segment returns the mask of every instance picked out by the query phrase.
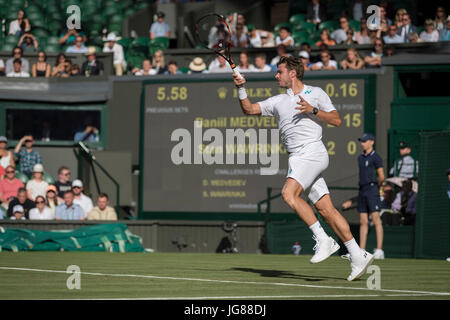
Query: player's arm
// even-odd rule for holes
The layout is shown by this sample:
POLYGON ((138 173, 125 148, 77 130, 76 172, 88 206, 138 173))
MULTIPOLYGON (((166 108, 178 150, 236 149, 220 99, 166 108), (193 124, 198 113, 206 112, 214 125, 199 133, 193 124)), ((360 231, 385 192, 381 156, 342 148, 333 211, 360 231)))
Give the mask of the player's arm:
MULTIPOLYGON (((341 125, 341 119, 339 113, 335 110, 334 110, 327 112, 319 109, 317 114, 315 116, 320 119, 324 121, 328 124, 338 127, 341 125)), ((313 114, 314 108, 314 107, 307 102, 302 96, 300 96, 301 100, 301 101, 296 103, 299 105, 296 109, 301 110, 297 113, 309 113, 313 114)))
POLYGON ((241 108, 244 114, 249 115, 261 115, 261 108, 259 104, 257 103, 251 103, 250 99, 248 98, 245 90, 244 85, 246 81, 244 77, 245 76, 241 74, 241 78, 240 78, 235 74, 233 74, 235 84, 238 88, 239 99, 241 108))

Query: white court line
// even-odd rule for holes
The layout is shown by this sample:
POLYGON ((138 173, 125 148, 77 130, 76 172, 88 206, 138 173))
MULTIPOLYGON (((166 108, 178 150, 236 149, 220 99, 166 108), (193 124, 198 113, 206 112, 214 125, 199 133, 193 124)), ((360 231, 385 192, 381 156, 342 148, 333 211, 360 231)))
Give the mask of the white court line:
MULTIPOLYGON (((93 273, 94 272, 79 272, 83 275, 100 276, 123 277, 130 277, 152 279, 187 281, 211 282, 218 283, 248 284, 258 285, 303 287, 310 288, 333 289, 353 290, 357 290, 386 292, 414 294, 439 295, 450 296, 450 292, 440 292, 418 291, 408 290, 386 289, 372 289, 356 287, 330 286, 311 285, 290 283, 268 282, 245 281, 229 280, 204 279, 196 278, 172 277, 163 276, 143 275, 121 274, 93 273)), ((67 274, 67 271, 40 269, 10 267, 0 267, 0 270, 32 271, 35 272, 62 273, 67 274)))
POLYGON ((353 295, 299 295, 267 296, 221 296, 199 297, 161 297, 139 298, 119 298, 97 299, 80 299, 83 300, 207 300, 230 299, 242 300, 245 299, 277 299, 300 298, 332 298, 371 297, 401 297, 424 296, 431 296, 431 294, 388 294, 384 295, 380 294, 357 294, 353 295))

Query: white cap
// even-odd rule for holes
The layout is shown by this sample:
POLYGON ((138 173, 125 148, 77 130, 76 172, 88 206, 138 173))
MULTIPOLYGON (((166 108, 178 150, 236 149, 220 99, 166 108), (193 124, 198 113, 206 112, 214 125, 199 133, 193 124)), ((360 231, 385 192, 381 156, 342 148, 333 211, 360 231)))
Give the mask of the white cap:
POLYGON ((24 209, 23 206, 18 204, 19 205, 15 205, 13 208, 13 213, 19 212, 24 213, 24 209))
POLYGON ((79 188, 83 187, 83 184, 81 180, 77 179, 73 181, 72 184, 72 188, 75 187, 81 187, 79 188))
POLYGON ((303 50, 304 51, 300 51, 299 53, 299 57, 307 59, 309 59, 309 55, 308 52, 303 50))
POLYGON ((121 37, 115 36, 117 35, 113 32, 110 32, 107 36, 106 40, 104 41, 117 41, 121 39, 121 37))
POLYGON ((33 172, 38 172, 43 173, 44 171, 43 165, 41 164, 35 164, 33 168, 33 172))

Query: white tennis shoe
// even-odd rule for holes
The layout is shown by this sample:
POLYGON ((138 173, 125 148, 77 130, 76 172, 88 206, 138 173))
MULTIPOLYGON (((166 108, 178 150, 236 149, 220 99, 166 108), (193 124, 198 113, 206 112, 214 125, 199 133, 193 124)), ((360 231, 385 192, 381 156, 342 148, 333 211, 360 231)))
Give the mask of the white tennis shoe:
POLYGON ((375 249, 374 252, 374 259, 380 259, 380 260, 385 258, 384 251, 380 249, 375 249))
POLYGON ((313 249, 315 252, 314 256, 311 258, 310 262, 313 263, 318 263, 326 259, 334 253, 339 250, 340 247, 332 237, 328 237, 323 239, 319 239, 313 235, 313 239, 317 242, 313 249))
POLYGON ((361 250, 361 255, 352 259, 350 255, 349 254, 348 258, 350 261, 351 270, 351 274, 348 276, 347 280, 350 281, 360 278, 366 271, 366 269, 370 266, 374 259, 374 255, 371 254, 364 250, 361 250))

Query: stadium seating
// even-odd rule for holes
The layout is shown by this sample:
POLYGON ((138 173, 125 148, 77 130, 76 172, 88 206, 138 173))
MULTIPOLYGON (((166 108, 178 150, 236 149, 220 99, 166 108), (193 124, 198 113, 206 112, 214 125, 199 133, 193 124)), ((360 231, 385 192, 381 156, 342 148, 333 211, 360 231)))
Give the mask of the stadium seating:
POLYGON ((303 22, 306 21, 306 14, 302 13, 297 13, 299 14, 294 14, 294 15, 290 17, 289 22, 294 26, 299 25, 303 22))
POLYGON ((350 28, 354 31, 357 32, 355 31, 359 31, 361 30, 361 26, 360 21, 354 20, 350 20, 349 23, 350 28))
POLYGON ((291 31, 292 31, 292 27, 293 27, 291 23, 287 22, 283 22, 285 23, 280 23, 275 26, 274 28, 274 32, 276 35, 281 27, 286 27, 291 31))
POLYGON ((29 179, 27 175, 23 173, 16 170, 15 177, 21 181, 24 185, 25 186, 29 179))
POLYGON ((326 29, 330 31, 330 33, 340 28, 339 23, 338 21, 333 20, 329 20, 327 21, 321 22, 318 27, 319 30, 326 29))
POLYGON ((43 176, 43 180, 49 184, 50 185, 55 183, 55 181, 53 177, 53 176, 48 173, 45 172, 43 176))

